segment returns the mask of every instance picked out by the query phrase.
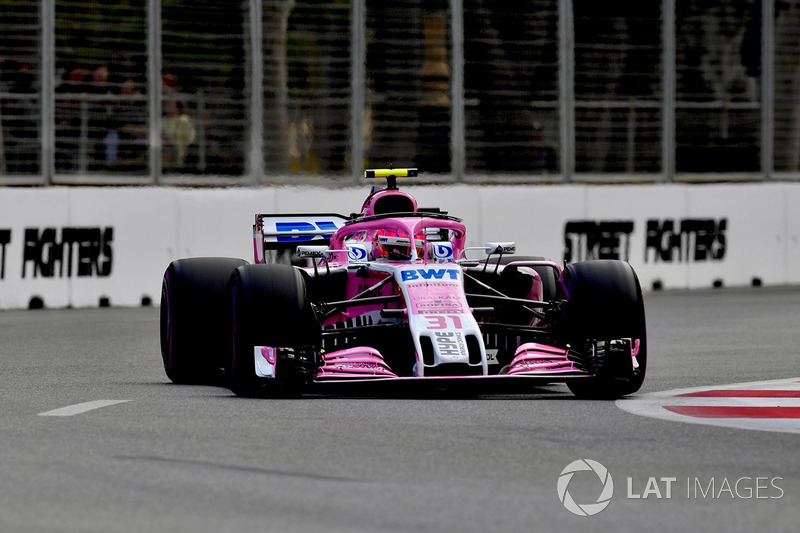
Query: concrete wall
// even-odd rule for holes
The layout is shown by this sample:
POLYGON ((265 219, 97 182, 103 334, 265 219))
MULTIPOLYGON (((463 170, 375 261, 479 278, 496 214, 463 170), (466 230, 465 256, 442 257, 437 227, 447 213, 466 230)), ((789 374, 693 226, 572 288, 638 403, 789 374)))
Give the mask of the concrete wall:
MULTIPOLYGON (((466 220, 469 245, 480 246, 487 240, 516 240, 519 255, 543 255, 560 262, 613 256, 631 262, 647 290, 657 283, 666 288, 709 288, 716 280, 727 286, 751 285, 754 278, 766 285, 799 284, 800 280, 800 183, 759 184, 574 186, 406 186, 423 207, 439 207, 466 220)), ((291 213, 336 212, 347 214, 358 210, 369 189, 365 187, 340 189, 303 188, 215 189, 143 188, 91 188, 0 189, 0 309, 28 307, 32 297, 40 297, 47 307, 94 306, 104 297, 113 305, 139 305, 144 297, 158 304, 162 272, 172 259, 195 256, 234 256, 252 260, 252 225, 255 212, 291 213)))

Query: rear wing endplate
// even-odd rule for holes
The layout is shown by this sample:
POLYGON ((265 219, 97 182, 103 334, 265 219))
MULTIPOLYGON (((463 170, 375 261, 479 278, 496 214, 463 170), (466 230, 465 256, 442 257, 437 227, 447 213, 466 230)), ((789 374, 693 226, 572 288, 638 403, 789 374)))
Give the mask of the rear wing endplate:
POLYGON ((346 216, 333 213, 323 213, 319 214, 256 214, 254 227, 254 243, 255 263, 265 263, 265 250, 271 250, 290 249, 304 243, 325 244, 330 242, 330 237, 350 219, 346 216))

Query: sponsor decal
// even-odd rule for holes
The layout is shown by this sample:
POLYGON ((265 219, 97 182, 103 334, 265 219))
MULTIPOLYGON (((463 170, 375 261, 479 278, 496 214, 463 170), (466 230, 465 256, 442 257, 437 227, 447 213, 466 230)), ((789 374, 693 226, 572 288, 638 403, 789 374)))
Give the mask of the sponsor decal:
POLYGON ((0 280, 5 279, 6 259, 6 247, 11 241, 11 229, 0 229, 0 280))
POLYGON ((445 290, 441 287, 430 287, 427 292, 423 285, 421 290, 417 287, 409 287, 409 294, 411 302, 412 313, 426 315, 455 314, 467 312, 460 294, 454 294, 449 290, 445 290))
MULTIPOLYGON (((44 228, 25 228, 24 233, 21 272, 21 278, 38 278, 107 277, 111 275, 113 268, 113 249, 114 227, 109 227, 48 227, 44 228)), ((5 279, 7 269, 6 260, 7 247, 12 241, 12 231, 8 229, 0 229, 0 279, 5 279)))
POLYGON ((323 258, 329 256, 329 251, 327 247, 321 246, 298 246, 296 254, 300 258, 323 258))
POLYGON ((565 226, 564 233, 564 261, 568 263, 593 259, 621 259, 627 261, 630 256, 631 235, 634 229, 634 222, 629 220, 595 221, 583 220, 581 221, 568 221, 565 226))
POLYGON ((368 258, 368 252, 366 247, 362 245, 347 245, 348 253, 348 257, 350 261, 357 262, 366 261, 368 258))
MULTIPOLYGON (((688 263, 724 261, 727 248, 726 232, 728 225, 728 219, 696 218, 674 219, 648 219, 645 224, 646 235, 643 255, 645 262, 688 263)), ((632 236, 636 228, 633 220, 580 220, 567 222, 564 229, 564 259, 565 263, 596 259, 614 259, 630 261, 632 236)))
POLYGON ((447 261, 453 259, 454 253, 452 244, 448 243, 435 243, 433 246, 433 250, 435 259, 441 261, 447 261))
POLYGON ((680 262, 684 263, 693 262, 720 261, 724 259, 726 251, 726 239, 727 219, 723 218, 719 220, 709 219, 685 219, 678 221, 670 219, 662 220, 647 220, 647 228, 645 250, 645 262, 680 262))
POLYGON ((277 232, 284 234, 277 236, 277 242, 289 242, 297 240, 308 240, 309 234, 317 234, 321 232, 334 232, 338 229, 336 225, 333 221, 323 221, 306 222, 302 221, 276 222, 275 227, 277 232), (290 234, 295 233, 295 235, 290 234))
POLYGON ((434 339, 435 339, 441 356, 446 358, 457 357, 464 357, 467 353, 463 336, 461 332, 441 331, 434 332, 434 339))
POLYGON ((401 278, 403 282, 419 280, 459 280, 459 272, 457 269, 447 268, 421 268, 419 269, 410 269, 401 271, 401 278))
POLYGON ((498 254, 512 254, 516 253, 516 244, 512 242, 487 242, 486 244, 485 251, 487 255, 498 254))

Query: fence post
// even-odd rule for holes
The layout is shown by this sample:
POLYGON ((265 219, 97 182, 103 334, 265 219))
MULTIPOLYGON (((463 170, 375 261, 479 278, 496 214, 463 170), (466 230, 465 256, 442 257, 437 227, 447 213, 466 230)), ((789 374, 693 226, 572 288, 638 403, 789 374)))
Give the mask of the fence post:
POLYGON ((161 145, 162 139, 162 83, 161 28, 161 0, 149 0, 147 4, 148 8, 147 15, 147 44, 148 66, 148 85, 147 89, 149 117, 149 164, 152 183, 160 184, 161 173, 162 153, 161 145))
POLYGON ((451 0, 451 40, 452 44, 451 71, 451 172, 456 182, 463 181, 465 172, 465 161, 466 157, 465 142, 465 106, 464 83, 464 37, 463 0, 451 0))
POLYGON ((761 97, 761 169, 763 179, 768 180, 772 179, 774 170, 774 84, 775 73, 774 69, 775 49, 775 9, 774 0, 762 0, 762 39, 761 62, 761 85, 760 89, 761 97))
POLYGON ((662 0, 662 79, 662 174, 664 183, 673 181, 675 173, 675 160, 676 156, 675 143, 675 118, 676 80, 675 39, 675 0, 662 0))
POLYGON ((366 74, 366 44, 365 31, 366 19, 365 12, 366 8, 365 4, 366 0, 353 0, 350 20, 352 37, 350 50, 351 70, 350 133, 351 144, 350 151, 350 172, 353 183, 357 184, 363 172, 364 158, 364 140, 363 136, 366 74))
POLYGON ((560 162, 562 178, 564 182, 572 181, 575 163, 574 143, 575 139, 574 103, 574 28, 572 0, 559 0, 558 32, 559 36, 559 100, 560 162))
POLYGON ((262 0, 249 0, 250 57, 249 65, 251 74, 248 78, 250 79, 250 143, 246 167, 248 171, 250 184, 256 185, 263 181, 264 171, 264 106, 263 101, 264 97, 263 54, 263 11, 262 0))
POLYGON ((41 93, 41 120, 40 124, 41 148, 41 156, 40 168, 43 178, 43 185, 51 185, 54 169, 55 131, 55 0, 43 0, 40 4, 41 11, 40 15, 42 24, 41 93))
POLYGON ((78 152, 78 170, 81 175, 85 176, 88 170, 88 164, 90 143, 89 138, 89 102, 85 99, 81 99, 79 111, 80 115, 80 122, 78 152))

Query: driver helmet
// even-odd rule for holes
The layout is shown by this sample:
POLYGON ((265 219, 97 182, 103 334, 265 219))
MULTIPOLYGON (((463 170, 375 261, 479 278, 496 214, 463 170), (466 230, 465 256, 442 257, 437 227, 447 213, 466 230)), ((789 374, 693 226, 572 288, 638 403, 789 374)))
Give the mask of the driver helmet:
MULTIPOLYGON (((381 229, 376 231, 373 238, 373 252, 376 259, 397 260, 406 261, 411 259, 412 255, 411 241, 406 233, 395 230, 385 230, 381 229)), ((423 241, 415 239, 415 243, 418 257, 423 257, 423 241)))

